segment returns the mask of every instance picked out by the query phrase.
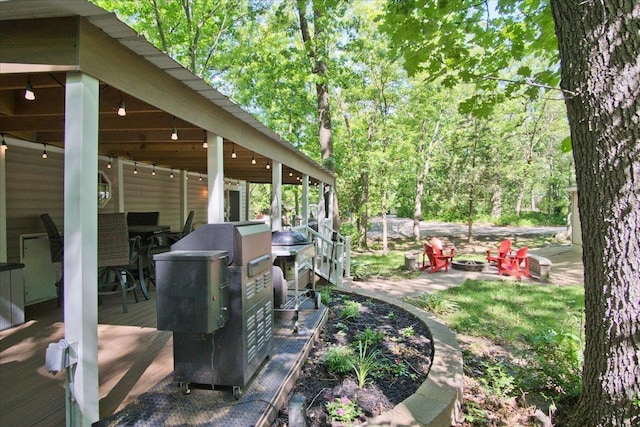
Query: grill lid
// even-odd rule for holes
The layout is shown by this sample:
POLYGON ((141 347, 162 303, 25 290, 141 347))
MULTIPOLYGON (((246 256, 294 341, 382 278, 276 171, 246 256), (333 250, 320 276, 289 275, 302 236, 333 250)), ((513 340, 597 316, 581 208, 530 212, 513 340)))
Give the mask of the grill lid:
POLYGON ((311 243, 306 237, 303 233, 296 231, 273 231, 271 239, 273 245, 281 246, 285 246, 302 245, 311 243))

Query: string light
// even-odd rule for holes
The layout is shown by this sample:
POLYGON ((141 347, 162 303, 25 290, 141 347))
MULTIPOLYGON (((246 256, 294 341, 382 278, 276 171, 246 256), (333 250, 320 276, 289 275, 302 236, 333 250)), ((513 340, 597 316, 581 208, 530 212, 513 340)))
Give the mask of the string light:
POLYGON ((44 150, 43 148, 43 152, 41 156, 43 159, 47 159, 48 157, 48 155, 46 149, 46 144, 43 144, 44 150))
POLYGON ((208 149, 208 145, 206 131, 204 131, 204 137, 202 147, 204 149, 208 149))
POLYGON ((24 98, 27 100, 32 101, 36 99, 35 93, 29 76, 25 91, 24 98))
POLYGON ((155 166, 154 164, 152 167, 152 176, 155 176, 156 175, 155 166))
POLYGON ((237 156, 235 151, 235 147, 233 143, 232 145, 232 151, 231 156, 234 160, 237 156))
POLYGON ((138 173, 137 168, 137 164, 138 163, 134 162, 134 170, 133 172, 136 176, 138 173))
POLYGON ((107 163, 107 168, 110 169, 112 168, 112 159, 113 158, 109 157, 108 164, 107 163))
POLYGON ((252 155, 251 164, 255 165, 256 163, 255 155, 253 153, 252 155))
POLYGON ((174 178, 173 167, 170 172, 170 178, 174 178))
POLYGON ((176 125, 176 118, 177 117, 173 116, 173 128, 171 136, 171 140, 178 140, 178 135, 176 125))
POLYGON ((117 111, 118 116, 124 117, 125 115, 126 117, 126 110, 124 101, 121 94, 121 97, 118 110, 117 111))

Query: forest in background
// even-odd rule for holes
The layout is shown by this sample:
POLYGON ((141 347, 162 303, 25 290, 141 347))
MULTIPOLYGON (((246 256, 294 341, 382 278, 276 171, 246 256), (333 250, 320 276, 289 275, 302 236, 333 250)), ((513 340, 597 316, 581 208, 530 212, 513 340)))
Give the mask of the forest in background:
MULTIPOLYGON (((402 217, 462 221, 484 221, 518 223, 525 213, 548 223, 565 224, 568 202, 565 189, 574 183, 573 158, 561 144, 569 135, 562 96, 528 85, 520 85, 504 97, 506 84, 495 84, 492 89, 473 82, 455 83, 421 72, 409 77, 382 26, 385 2, 378 0, 326 1, 323 15, 313 15, 310 24, 316 54, 326 63, 326 74, 320 77, 311 66, 300 30, 299 9, 308 3, 292 1, 153 0, 129 2, 95 0, 98 5, 112 11, 152 43, 226 95, 310 157, 335 170, 342 228, 357 244, 366 245, 365 236, 369 217, 392 211, 402 217), (318 105, 315 87, 319 79, 329 88, 333 150, 328 158, 322 158, 318 141, 318 105), (486 99, 492 100, 491 109, 485 106, 486 99)), ((269 212, 270 185, 253 185, 251 191, 251 212, 269 212)), ((545 71, 541 62, 530 56, 511 63, 502 81, 507 82, 525 67, 537 73, 545 71)), ((282 210, 290 219, 296 215, 301 191, 285 185, 282 210)))

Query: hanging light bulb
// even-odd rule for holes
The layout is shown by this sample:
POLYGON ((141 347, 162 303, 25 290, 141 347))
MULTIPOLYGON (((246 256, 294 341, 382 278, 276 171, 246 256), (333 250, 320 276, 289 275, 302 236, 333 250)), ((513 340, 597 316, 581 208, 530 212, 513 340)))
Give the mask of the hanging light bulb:
POLYGON ((2 148, 6 150, 7 148, 8 150, 8 146, 5 140, 5 136, 6 135, 2 134, 2 140, 1 144, 2 148))
POLYGON ((266 169, 268 170, 271 169, 271 161, 268 161, 266 165, 266 169))
POLYGON ((107 168, 110 169, 112 168, 112 159, 113 158, 109 157, 109 162, 108 160, 107 168))
POLYGON ((133 172, 136 176, 138 173, 137 168, 137 164, 138 163, 134 162, 134 170, 133 172))
POLYGON ((173 169, 173 167, 170 172, 170 178, 174 178, 173 169))
POLYGON ((48 157, 48 155, 46 149, 46 144, 43 144, 44 150, 43 148, 43 152, 41 156, 43 159, 47 159, 48 157))
POLYGON ((154 164, 152 167, 152 176, 155 176, 156 175, 155 166, 154 164))
POLYGON ((202 181, 202 175, 203 174, 199 173, 199 181, 202 181))
POLYGON ((204 137, 202 147, 204 149, 208 149, 208 145, 206 131, 204 131, 204 137))
POLYGON ((124 101, 121 96, 120 104, 119 102, 119 107, 117 111, 118 116, 124 117, 125 115, 126 117, 126 110, 124 101))
POLYGON ((291 170, 289 173, 289 177, 292 177, 293 176, 293 172, 291 170))
POLYGON ((173 116, 173 128, 171 136, 171 140, 178 140, 178 135, 176 125, 176 118, 177 117, 173 116))
POLYGON ((234 160, 237 156, 235 151, 235 147, 233 143, 232 145, 232 151, 231 156, 234 160))
POLYGON ((35 93, 29 76, 25 91, 24 98, 27 100, 32 101, 36 99, 35 93))
POLYGON ((255 155, 253 153, 252 155, 251 164, 255 165, 256 163, 255 155))

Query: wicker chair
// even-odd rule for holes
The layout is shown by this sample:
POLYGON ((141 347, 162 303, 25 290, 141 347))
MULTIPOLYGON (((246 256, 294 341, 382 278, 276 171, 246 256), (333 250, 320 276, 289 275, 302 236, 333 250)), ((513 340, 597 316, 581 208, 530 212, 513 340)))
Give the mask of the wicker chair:
MULTIPOLYGON (((121 293, 123 312, 127 314, 127 292, 132 291, 137 304, 138 298, 136 291, 137 285, 133 272, 139 269, 140 241, 140 236, 129 239, 128 234, 127 221, 124 213, 98 214, 98 267, 99 271, 98 296, 121 293)), ((142 274, 138 270, 137 274, 142 274)))
POLYGON ((61 263, 61 271, 62 273, 60 279, 55 282, 55 285, 57 293, 57 307, 60 307, 63 297, 64 290, 63 286, 64 282, 64 268, 63 270, 64 262, 64 245, 63 238, 60 234, 55 224, 51 218, 47 213, 39 215, 44 225, 50 242, 51 263, 61 263))

